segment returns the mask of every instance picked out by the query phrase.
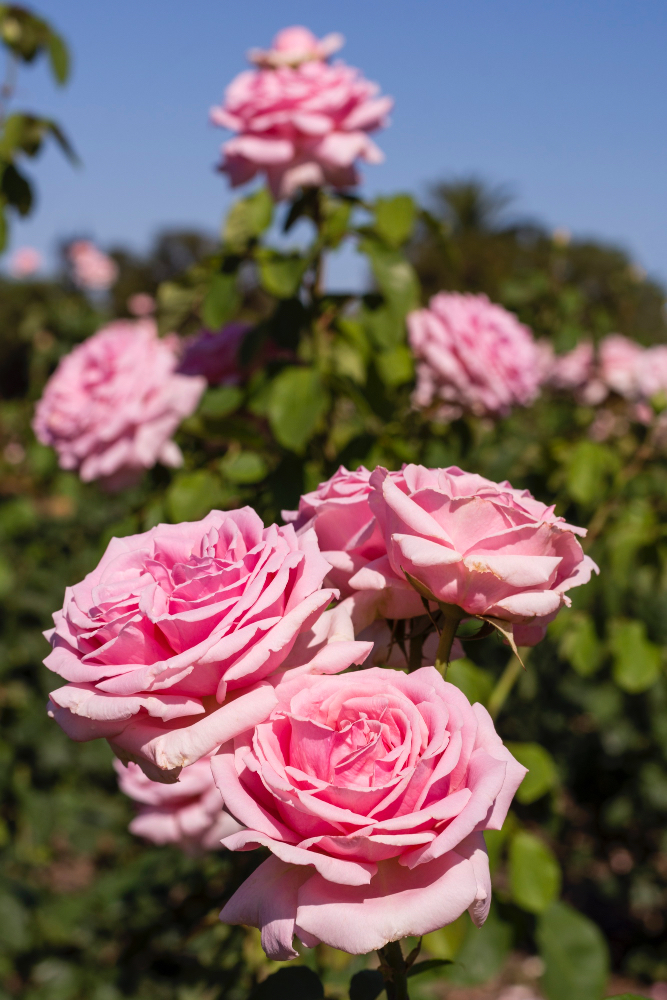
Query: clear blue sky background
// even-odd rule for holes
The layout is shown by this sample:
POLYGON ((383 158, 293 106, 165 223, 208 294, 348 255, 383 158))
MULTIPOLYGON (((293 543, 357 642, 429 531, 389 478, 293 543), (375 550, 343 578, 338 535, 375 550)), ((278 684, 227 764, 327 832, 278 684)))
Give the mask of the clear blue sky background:
POLYGON ((69 86, 56 92, 43 65, 30 70, 21 77, 17 104, 52 114, 63 124, 84 161, 81 170, 73 170, 53 148, 32 169, 41 196, 35 217, 14 227, 13 246, 31 244, 49 252, 60 237, 87 233, 104 246, 121 242, 142 250, 160 227, 192 225, 216 231, 230 196, 224 179, 212 170, 225 133, 208 125, 208 108, 220 99, 226 83, 244 67, 244 51, 253 46, 266 47, 279 27, 301 22, 319 34, 338 29, 347 37, 343 58, 379 83, 396 101, 392 126, 377 138, 387 157, 385 165, 365 168, 365 190, 371 194, 403 189, 422 195, 437 178, 474 173, 493 182, 509 182, 517 194, 516 209, 576 234, 598 236, 624 245, 651 274, 667 281, 667 3, 663 0, 339 0, 335 3, 294 0, 43 0, 36 8, 66 36, 73 50, 74 70, 69 86))

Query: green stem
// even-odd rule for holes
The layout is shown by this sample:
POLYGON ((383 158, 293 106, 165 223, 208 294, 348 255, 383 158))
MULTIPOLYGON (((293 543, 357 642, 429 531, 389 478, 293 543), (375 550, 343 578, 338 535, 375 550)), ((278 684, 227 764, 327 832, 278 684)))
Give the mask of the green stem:
MULTIPOLYGON (((522 669, 522 664, 518 657, 513 654, 492 692, 488 700, 487 708, 492 718, 495 719, 503 706, 508 696, 521 673, 522 669)), ((523 659, 525 661, 529 651, 524 649, 523 654, 523 659)))
POLYGON ((380 967, 383 977, 388 1000, 410 1000, 407 985, 407 971, 400 943, 397 941, 388 943, 385 947, 378 950, 380 961, 380 967))
POLYGON ((443 622, 436 657, 435 666, 445 678, 450 659, 451 650, 459 623, 466 614, 463 610, 453 605, 439 604, 443 615, 443 622))

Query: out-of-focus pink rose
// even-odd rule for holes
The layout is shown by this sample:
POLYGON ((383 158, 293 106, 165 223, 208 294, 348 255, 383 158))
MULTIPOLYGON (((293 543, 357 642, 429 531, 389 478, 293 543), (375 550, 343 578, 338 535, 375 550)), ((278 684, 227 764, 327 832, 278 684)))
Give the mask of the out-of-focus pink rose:
POLYGON ((34 248, 30 247, 22 247, 15 250, 11 256, 9 263, 9 271, 12 277, 17 278, 23 278, 31 276, 41 268, 42 264, 42 256, 40 252, 34 248))
POLYGON ((294 67, 309 61, 325 61, 345 44, 343 36, 337 33, 331 33, 318 40, 306 27, 295 26, 282 30, 274 37, 272 50, 251 49, 247 59, 258 66, 276 68, 287 66, 294 67))
POLYGON ((212 760, 213 774, 231 814, 247 828, 223 841, 233 851, 264 845, 273 853, 237 891, 220 913, 223 921, 261 927, 263 948, 272 959, 294 958, 293 933, 308 947, 322 942, 354 954, 364 954, 408 935, 419 936, 448 924, 467 909, 478 926, 486 919, 492 895, 483 829, 500 829, 514 794, 526 772, 503 745, 485 708, 471 705, 459 689, 445 682, 432 666, 408 674, 376 667, 339 677, 286 679, 275 688, 278 702, 267 721, 225 745, 212 760))
POLYGON ((405 592, 407 572, 440 602, 455 605, 470 615, 490 616, 513 624, 516 643, 531 646, 541 639, 545 625, 553 619, 561 606, 570 604, 566 591, 587 582, 596 565, 585 555, 575 535, 585 535, 585 529, 570 526, 528 492, 514 489, 506 482, 498 484, 455 468, 433 470, 409 465, 402 471, 407 490, 400 489, 385 469, 376 469, 369 480, 373 490, 368 500, 385 543, 385 552, 350 578, 349 587, 359 592, 348 601, 359 606, 353 613, 357 623, 399 600, 405 592))
POLYGON ((593 377, 594 365, 594 351, 593 344, 589 341, 582 341, 572 350, 562 355, 555 355, 544 380, 556 388, 563 390, 571 390, 576 389, 587 383, 593 377))
POLYGON ((115 758, 114 763, 121 791, 137 804, 137 814, 129 826, 130 832, 156 844, 177 844, 189 853, 198 849, 216 850, 221 848, 221 839, 239 831, 241 827, 223 808, 223 802, 212 776, 209 755, 182 770, 178 782, 167 784, 150 780, 136 763, 130 762, 125 766, 115 758))
POLYGON ((127 304, 128 309, 131 314, 137 317, 144 317, 152 315, 155 311, 156 307, 156 302, 153 296, 146 293, 137 293, 129 297, 127 304))
POLYGON ((85 240, 73 242, 68 249, 68 256, 72 266, 74 280, 81 288, 97 291, 104 291, 113 285, 118 276, 118 266, 112 258, 98 249, 92 242, 85 240))
POLYGON ((212 109, 211 116, 213 123, 238 134, 222 146, 223 160, 220 169, 229 176, 232 186, 243 184, 264 172, 275 198, 288 198, 298 187, 330 184, 338 188, 353 186, 359 181, 355 163, 359 158, 370 163, 380 163, 384 156, 367 134, 387 125, 392 98, 378 96, 379 88, 365 79, 360 72, 341 63, 330 65, 314 54, 319 43, 303 29, 289 29, 287 36, 277 36, 274 49, 287 54, 276 62, 273 54, 269 65, 264 59, 263 68, 243 72, 234 79, 226 91, 223 105, 212 109))
POLYGON ((238 353, 246 332, 251 328, 247 323, 235 322, 227 325, 221 330, 215 333, 205 329, 186 342, 179 370, 183 374, 204 376, 210 385, 225 385, 238 383, 240 376, 238 353))
POLYGON ((641 394, 639 372, 643 349, 640 345, 619 334, 613 334, 604 338, 599 345, 599 357, 600 377, 609 390, 613 391, 628 399, 635 399, 641 394))
POLYGON ((264 527, 258 515, 248 507, 230 512, 213 511, 201 521, 174 525, 162 524, 142 534, 112 539, 99 565, 82 582, 66 590, 64 608, 54 615, 55 627, 46 634, 54 648, 44 663, 70 683, 50 693, 50 712, 69 736, 78 741, 106 737, 121 760, 135 759, 151 778, 174 781, 180 768, 193 763, 231 737, 262 720, 275 703, 272 686, 260 682, 279 669, 303 667, 316 672, 335 672, 365 659, 371 644, 353 641, 352 625, 343 610, 325 611, 336 592, 321 586, 328 568, 312 531, 297 538, 292 527, 264 527))
POLYGON ((411 348, 417 360, 417 385, 413 397, 415 407, 422 409, 439 403, 439 413, 445 418, 455 417, 465 411, 480 415, 507 415, 514 405, 529 405, 538 395, 542 372, 540 352, 529 329, 503 308, 490 302, 485 295, 439 293, 430 300, 429 307, 409 314, 407 321, 411 348))
POLYGON ((49 381, 37 406, 33 426, 37 439, 58 451, 60 468, 76 470, 84 482, 102 478, 110 488, 118 488, 158 462, 171 466, 182 464, 181 451, 170 438, 182 420, 194 411, 206 386, 205 379, 176 374, 178 343, 177 337, 158 338, 156 325, 153 320, 115 321, 103 328, 63 358, 49 381))

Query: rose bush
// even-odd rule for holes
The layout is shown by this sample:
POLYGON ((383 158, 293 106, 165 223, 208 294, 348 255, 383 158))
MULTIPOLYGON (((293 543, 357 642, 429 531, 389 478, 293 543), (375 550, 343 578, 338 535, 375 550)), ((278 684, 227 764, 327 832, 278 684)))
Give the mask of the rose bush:
POLYGON ((348 187, 359 183, 354 161, 361 159, 371 163, 381 162, 384 156, 367 134, 385 126, 393 102, 391 98, 378 96, 379 88, 365 79, 360 72, 341 63, 330 65, 314 54, 315 38, 304 54, 302 39, 294 49, 294 29, 288 29, 274 39, 274 51, 288 53, 287 61, 264 63, 260 69, 246 71, 237 76, 227 88, 223 105, 212 109, 211 116, 213 123, 238 134, 224 144, 221 170, 227 174, 233 187, 244 183, 264 172, 275 198, 288 198, 298 187, 330 184, 336 187, 348 187))
POLYGON ((228 512, 213 511, 201 521, 174 525, 162 524, 142 534, 112 539, 99 565, 82 582, 66 590, 64 608, 54 616, 55 627, 46 634, 54 648, 44 662, 69 683, 51 693, 49 711, 71 738, 82 740, 106 737, 121 760, 136 759, 153 778, 175 781, 179 771, 264 716, 276 702, 272 687, 258 683, 278 669, 304 665, 315 671, 338 671, 365 659, 371 644, 353 641, 351 626, 343 611, 325 612, 336 592, 321 585, 328 568, 311 531, 297 538, 292 527, 264 526, 255 511, 245 508, 228 512))
POLYGON ((240 827, 223 808, 223 802, 212 776, 209 756, 184 768, 177 783, 166 784, 150 780, 136 763, 130 762, 125 766, 118 759, 113 762, 121 791, 137 804, 137 814, 128 827, 132 833, 155 844, 177 844, 189 853, 199 849, 208 850, 220 850, 222 838, 238 831, 240 827))
POLYGON ((78 471, 83 481, 102 479, 111 490, 127 485, 158 461, 171 467, 182 464, 182 452, 171 438, 181 421, 195 410, 206 385, 205 378, 177 374, 178 342, 176 337, 158 339, 155 321, 151 320, 118 320, 104 327, 62 359, 46 386, 35 412, 33 427, 38 440, 57 451, 61 468, 78 471))
POLYGON ((439 413, 447 420, 466 411, 479 415, 507 415, 514 405, 529 405, 538 395, 541 378, 540 352, 529 329, 504 308, 490 302, 486 295, 439 293, 431 298, 428 307, 410 313, 407 319, 410 346, 417 360, 417 384, 413 397, 414 407, 422 409, 437 405, 439 413))
POLYGON ((503 746, 484 707, 470 704, 461 691, 447 682, 430 666, 408 675, 379 667, 327 679, 310 675, 293 680, 287 677, 276 685, 277 705, 266 722, 228 742, 212 759, 213 774, 231 814, 248 828, 224 839, 225 846, 238 851, 266 845, 272 854, 224 905, 221 920, 261 927, 263 946, 270 957, 282 960, 294 957, 293 933, 309 947, 321 942, 360 955, 408 935, 423 935, 452 921, 468 908, 478 926, 486 919, 492 897, 483 829, 500 829, 513 796, 526 772, 503 746))

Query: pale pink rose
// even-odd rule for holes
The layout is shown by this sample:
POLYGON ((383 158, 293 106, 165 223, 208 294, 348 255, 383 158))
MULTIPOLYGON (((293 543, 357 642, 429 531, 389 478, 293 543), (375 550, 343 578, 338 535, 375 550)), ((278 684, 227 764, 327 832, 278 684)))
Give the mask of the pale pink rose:
POLYGON ((114 764, 121 791, 137 804, 137 814, 128 827, 132 833, 156 844, 177 844, 190 854, 198 850, 216 850, 221 848, 221 839, 239 831, 242 827, 224 810, 222 798, 211 773, 209 755, 182 769, 178 782, 167 784, 150 780, 136 763, 130 762, 125 766, 116 758, 114 764))
POLYGON ((22 247, 15 250, 11 256, 9 263, 9 271, 12 277, 17 278, 24 278, 32 275, 39 270, 42 265, 42 256, 40 252, 34 248, 30 247, 22 247))
POLYGON ((205 329, 186 341, 179 370, 183 374, 204 376, 210 385, 226 385, 239 383, 241 374, 238 359, 238 353, 246 333, 250 328, 249 323, 235 322, 227 325, 221 330, 215 333, 205 329))
POLYGON ((599 345, 599 366, 600 378, 609 390, 613 391, 627 399, 634 399, 641 395, 639 376, 639 369, 644 349, 637 343, 619 334, 611 334, 604 338, 599 345))
POLYGON ((571 390, 576 389, 584 385, 592 378, 594 370, 594 351, 593 344, 589 341, 582 341, 572 350, 564 354, 554 356, 546 376, 545 380, 555 388, 563 390, 571 390))
POLYGON ((657 345, 643 350, 639 363, 637 377, 640 394, 646 400, 660 394, 667 395, 667 345, 657 345))
POLYGON ((46 634, 53 647, 44 664, 70 683, 50 693, 50 713, 75 741, 106 737, 121 760, 135 759, 155 780, 174 780, 180 768, 193 763, 231 737, 262 720, 275 703, 273 688, 262 681, 276 671, 296 667, 322 672, 342 670, 366 657, 371 644, 353 641, 352 626, 344 610, 325 611, 337 591, 321 588, 328 565, 321 555, 313 532, 297 537, 292 527, 264 527, 258 515, 248 507, 230 512, 212 511, 203 521, 159 526, 141 534, 112 539, 99 565, 82 582, 66 590, 63 610, 54 614, 55 627, 46 634))
POLYGON ((575 535, 586 535, 585 529, 570 526, 525 490, 514 489, 506 482, 498 484, 456 468, 434 470, 408 465, 403 471, 407 495, 384 469, 377 468, 369 480, 373 490, 368 500, 385 543, 385 552, 350 578, 349 587, 359 592, 349 599, 356 625, 399 601, 409 588, 405 572, 418 581, 437 601, 458 606, 470 615, 497 618, 513 625, 515 639, 518 645, 533 645, 542 638, 545 627, 563 605, 570 605, 567 590, 587 582, 596 566, 582 549, 575 535))
POLYGON ((440 415, 448 419, 465 412, 492 416, 507 415, 515 405, 528 405, 538 396, 542 373, 542 361, 540 351, 529 329, 503 308, 490 302, 485 295, 439 293, 430 300, 428 307, 409 314, 407 320, 410 344, 417 361, 417 384, 413 397, 414 407, 422 409, 438 405, 440 415))
POLYGON ((445 682, 432 666, 409 673, 377 668, 328 678, 309 676, 281 681, 276 688, 277 704, 267 721, 226 744, 212 760, 213 773, 229 812, 247 828, 223 840, 232 851, 267 846, 273 856, 263 863, 229 900, 220 914, 222 921, 261 927, 263 947, 269 956, 280 961, 297 956, 291 942, 295 933, 308 948, 321 942, 353 954, 364 954, 409 935, 420 936, 452 922, 468 908, 475 924, 483 924, 492 901, 488 861, 482 830, 501 828, 514 794, 526 772, 503 745, 485 708, 471 704, 459 689, 445 682))
MULTIPOLYGON (((287 39, 287 64, 245 71, 235 78, 226 91, 223 105, 212 109, 211 122, 238 134, 222 146, 223 159, 220 169, 227 174, 234 188, 264 172, 275 198, 288 198, 300 187, 330 184, 337 188, 353 187, 360 180, 354 163, 360 159, 370 163, 382 163, 383 155, 367 134, 388 125, 388 114, 393 104, 391 98, 379 96, 379 86, 366 80, 359 71, 340 63, 330 65, 310 52, 304 62, 300 52, 295 60, 291 40, 287 39)), ((306 44, 303 35, 300 44, 306 44)))
POLYGON ((104 291, 113 285, 118 276, 118 266, 112 258, 98 249, 92 242, 85 240, 73 242, 68 249, 68 256, 72 266, 74 282, 82 288, 97 291, 104 291))
POLYGON ((60 468, 78 470, 83 482, 101 478, 111 488, 117 488, 137 478, 141 471, 151 467, 157 462, 170 466, 182 465, 181 451, 171 438, 181 421, 195 410, 206 385, 205 379, 177 374, 179 341, 175 336, 159 339, 154 320, 113 321, 64 357, 51 377, 36 408, 33 426, 37 439, 58 451, 60 468))
POLYGON ((139 317, 144 317, 152 315, 156 309, 156 302, 153 296, 146 293, 136 293, 127 300, 128 311, 134 316, 139 317))
POLYGON ((248 60, 258 66, 277 68, 283 66, 296 66, 312 60, 324 61, 345 45, 343 36, 337 33, 332 33, 319 40, 306 27, 295 26, 282 30, 274 37, 272 50, 251 49, 248 55, 248 60))

